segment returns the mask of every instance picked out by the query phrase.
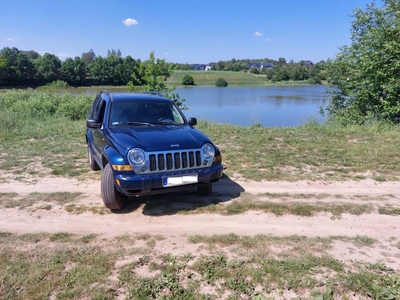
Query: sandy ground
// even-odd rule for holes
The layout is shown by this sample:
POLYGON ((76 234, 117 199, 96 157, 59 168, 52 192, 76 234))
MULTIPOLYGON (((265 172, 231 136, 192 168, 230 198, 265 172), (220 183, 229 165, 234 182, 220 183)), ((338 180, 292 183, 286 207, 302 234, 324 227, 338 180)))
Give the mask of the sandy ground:
MULTIPOLYGON (((27 233, 50 232, 67 232, 79 234, 96 234, 106 237, 116 237, 124 234, 141 233, 160 235, 167 237, 161 245, 168 252, 190 252, 193 245, 187 243, 187 236, 196 234, 205 235, 234 233, 240 235, 270 234, 276 236, 298 235, 307 237, 354 236, 365 236, 378 241, 365 252, 365 246, 360 252, 346 244, 337 242, 330 253, 338 259, 350 261, 354 259, 376 263, 382 262, 400 272, 400 215, 384 215, 379 213, 377 208, 384 206, 400 209, 400 182, 377 182, 370 180, 355 182, 251 182, 224 178, 214 185, 213 195, 199 202, 194 190, 176 195, 146 197, 135 199, 122 211, 103 214, 88 212, 77 214, 67 212, 64 206, 55 206, 50 210, 26 208, 8 208, 0 207, 0 232, 27 233), (319 213, 309 217, 289 215, 277 216, 272 214, 253 211, 238 215, 228 216, 217 214, 178 214, 182 210, 188 210, 218 202, 227 203, 240 199, 240 195, 248 194, 262 201, 267 198, 265 193, 277 193, 283 196, 267 199, 276 202, 295 201, 319 203, 367 204, 375 206, 374 212, 358 215, 346 214, 336 217, 329 213, 319 213), (190 203, 190 198, 197 198, 197 203, 190 203), (308 195, 324 195, 317 199, 308 195)), ((79 200, 79 204, 92 207, 103 207, 100 195, 100 182, 92 180, 83 182, 73 179, 47 177, 39 179, 34 183, 23 183, 10 180, 0 184, 0 193, 16 193, 24 195, 34 192, 46 193, 53 192, 83 192, 83 197, 79 200)))

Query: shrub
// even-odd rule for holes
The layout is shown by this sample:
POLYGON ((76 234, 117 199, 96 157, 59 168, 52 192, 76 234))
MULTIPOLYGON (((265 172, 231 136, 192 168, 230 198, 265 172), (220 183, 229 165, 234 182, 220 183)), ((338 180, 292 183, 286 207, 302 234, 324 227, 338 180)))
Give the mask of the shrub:
POLYGON ((187 85, 193 85, 195 84, 194 81, 193 77, 189 75, 186 74, 183 78, 182 80, 182 84, 186 86, 187 85))
POLYGON ((65 89, 70 88, 70 87, 67 82, 61 80, 57 80, 50 83, 46 84, 46 86, 42 86, 39 88, 54 89, 65 89))
POLYGON ((222 78, 218 78, 215 83, 216 86, 219 87, 224 87, 228 86, 228 84, 226 80, 222 78))

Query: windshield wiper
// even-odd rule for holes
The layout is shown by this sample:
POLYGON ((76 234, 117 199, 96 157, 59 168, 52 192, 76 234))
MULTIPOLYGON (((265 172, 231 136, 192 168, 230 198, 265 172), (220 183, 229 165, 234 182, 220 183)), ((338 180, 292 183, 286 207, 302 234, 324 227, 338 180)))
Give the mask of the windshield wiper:
POLYGON ((174 121, 170 119, 165 118, 167 119, 165 119, 161 118, 163 119, 159 119, 157 123, 159 124, 166 125, 173 125, 180 126, 183 124, 174 121))
POLYGON ((135 125, 150 126, 155 126, 152 124, 147 122, 143 122, 129 121, 131 122, 127 122, 124 124, 131 125, 135 125))

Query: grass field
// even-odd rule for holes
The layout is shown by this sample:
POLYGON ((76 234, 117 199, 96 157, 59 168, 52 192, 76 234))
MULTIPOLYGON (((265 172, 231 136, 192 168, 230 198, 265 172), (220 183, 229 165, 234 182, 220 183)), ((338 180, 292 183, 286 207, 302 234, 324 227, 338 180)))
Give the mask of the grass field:
POLYGON ((182 80, 185 75, 193 76, 194 81, 197 86, 215 86, 215 81, 221 77, 225 79, 228 83, 228 85, 241 86, 273 85, 292 85, 307 84, 307 82, 293 82, 271 83, 266 79, 265 75, 258 75, 247 72, 220 71, 219 71, 174 71, 172 75, 168 80, 167 83, 171 85, 180 86, 182 85, 182 80))

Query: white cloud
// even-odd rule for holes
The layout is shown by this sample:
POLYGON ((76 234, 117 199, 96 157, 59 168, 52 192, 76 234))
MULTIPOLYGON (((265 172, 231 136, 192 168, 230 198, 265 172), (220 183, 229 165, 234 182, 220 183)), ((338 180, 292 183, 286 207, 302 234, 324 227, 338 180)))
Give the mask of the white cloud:
POLYGON ((67 57, 69 57, 69 54, 65 53, 59 53, 56 55, 60 58, 67 57))
POLYGON ((7 38, 7 41, 13 41, 13 38, 7 38))
POLYGON ((122 21, 124 25, 128 27, 130 26, 137 25, 138 23, 138 21, 134 19, 128 18, 122 21))
POLYGON ((269 42, 271 40, 267 38, 267 39, 264 40, 267 42, 269 42))
POLYGON ((254 33, 255 36, 263 36, 263 33, 257 31, 257 32, 254 33))

